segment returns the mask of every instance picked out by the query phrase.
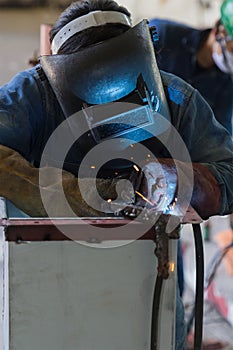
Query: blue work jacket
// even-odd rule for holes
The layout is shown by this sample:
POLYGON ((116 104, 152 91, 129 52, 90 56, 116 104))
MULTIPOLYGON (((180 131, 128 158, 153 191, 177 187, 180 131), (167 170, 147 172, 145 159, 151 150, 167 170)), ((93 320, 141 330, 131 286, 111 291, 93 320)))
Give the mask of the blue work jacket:
MULTIPOLYGON (((216 120, 211 109, 197 90, 179 78, 171 74, 161 71, 163 86, 166 95, 171 116, 171 123, 183 141, 192 161, 204 164, 213 173, 219 184, 221 191, 221 206, 218 211, 220 215, 233 211, 233 143, 230 135, 216 120)), ((19 73, 9 82, 0 88, 0 143, 17 151, 25 158, 36 166, 40 166, 40 160, 45 146, 51 134, 65 119, 63 112, 51 87, 41 68, 38 66, 19 73)), ((63 160, 59 159, 59 151, 55 159, 51 159, 50 166, 63 166, 65 170, 73 172, 76 176, 78 167, 82 159, 82 152, 78 144, 72 147, 63 165, 63 160)), ((160 148, 157 143, 156 138, 152 138, 143 143, 158 157, 171 157, 164 147, 160 148)), ((184 161, 183 153, 179 152, 177 159, 184 161)))
POLYGON ((223 72, 215 66, 207 69, 201 68, 196 61, 196 53, 200 45, 208 36, 210 29, 202 30, 196 29, 183 24, 168 20, 155 18, 151 20, 149 26, 156 26, 158 34, 158 40, 155 44, 155 48, 157 55, 158 68, 177 75, 189 83, 199 91, 212 108, 216 118, 231 134, 232 132, 233 95, 233 83, 230 75, 223 72))

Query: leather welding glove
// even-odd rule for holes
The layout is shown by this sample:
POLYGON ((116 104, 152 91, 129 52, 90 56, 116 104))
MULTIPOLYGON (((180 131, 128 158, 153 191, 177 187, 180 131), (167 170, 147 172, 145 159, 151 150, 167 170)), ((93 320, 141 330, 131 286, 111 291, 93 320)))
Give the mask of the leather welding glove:
MULTIPOLYGON (((42 190, 44 194, 49 207, 49 214, 55 217, 63 217, 67 216, 66 208, 61 197, 61 193, 60 189, 62 184, 65 195, 75 215, 80 216, 104 216, 105 214, 88 205, 83 199, 79 187, 79 181, 83 182, 83 188, 85 189, 88 202, 98 205, 96 197, 90 185, 91 179, 85 179, 79 180, 69 172, 63 171, 61 178, 59 169, 51 167, 41 169, 40 178, 39 182, 39 169, 34 167, 17 152, 0 144, 0 195, 10 200, 21 210, 30 216, 37 217, 41 217, 48 216, 43 204, 40 191, 42 190)), ((97 186, 99 193, 107 198, 112 198, 116 195, 112 180, 97 180, 97 181, 97 186)), ((69 212, 68 216, 74 216, 69 214, 69 212)))

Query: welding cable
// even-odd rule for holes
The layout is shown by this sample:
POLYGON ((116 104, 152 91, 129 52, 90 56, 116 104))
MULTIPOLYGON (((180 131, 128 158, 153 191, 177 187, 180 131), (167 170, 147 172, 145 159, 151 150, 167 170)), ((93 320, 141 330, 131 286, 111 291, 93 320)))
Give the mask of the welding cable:
POLYGON ((192 329, 193 321, 195 318, 194 337, 194 350, 198 350, 202 348, 202 338, 203 318, 203 314, 204 292, 204 260, 203 243, 200 224, 192 224, 193 229, 195 246, 196 258, 196 292, 194 308, 192 309, 191 313, 187 322, 187 337, 192 329))
POLYGON ((202 344, 203 322, 203 315, 204 281, 204 261, 203 242, 200 224, 192 224, 193 229, 195 246, 196 264, 196 286, 195 307, 194 316, 195 320, 194 333, 194 350, 202 350, 202 344))
POLYGON ((158 348, 158 341, 159 321, 159 311, 161 300, 161 294, 162 290, 163 278, 157 274, 154 291, 153 301, 152 308, 151 328, 151 345, 150 350, 157 350, 158 348))

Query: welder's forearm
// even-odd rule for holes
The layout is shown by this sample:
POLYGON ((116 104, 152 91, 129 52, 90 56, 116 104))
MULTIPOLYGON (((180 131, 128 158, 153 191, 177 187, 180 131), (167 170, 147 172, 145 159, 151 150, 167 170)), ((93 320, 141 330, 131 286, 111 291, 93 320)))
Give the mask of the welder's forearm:
POLYGON ((203 219, 206 219, 211 216, 219 214, 220 205, 221 197, 221 191, 216 179, 213 175, 208 168, 201 164, 193 163, 194 181, 194 187, 191 202, 192 206, 203 219))
POLYGON ((47 216, 43 206, 41 201, 38 183, 38 172, 22 157, 18 153, 11 149, 7 147, 0 145, 0 195, 8 199, 14 203, 19 209, 23 210, 26 214, 34 216, 47 216))
MULTIPOLYGON (((53 168, 43 168, 41 175, 44 171, 46 176, 42 177, 42 183, 39 183, 39 169, 35 168, 18 153, 7 147, 0 145, 0 195, 10 200, 20 209, 30 216, 39 217, 48 216, 43 204, 40 191, 42 187, 47 199, 46 201, 50 207, 49 212, 56 216, 64 216, 63 207, 60 198, 60 173, 59 169, 53 168)), ((80 194, 78 179, 68 172, 64 172, 62 178, 62 183, 65 195, 74 213, 79 216, 98 216, 101 214, 87 205, 80 194)), ((103 180, 98 184, 99 192, 104 193, 111 192, 111 183, 103 180)), ((95 200, 88 179, 83 179, 87 195, 90 203, 95 200)))

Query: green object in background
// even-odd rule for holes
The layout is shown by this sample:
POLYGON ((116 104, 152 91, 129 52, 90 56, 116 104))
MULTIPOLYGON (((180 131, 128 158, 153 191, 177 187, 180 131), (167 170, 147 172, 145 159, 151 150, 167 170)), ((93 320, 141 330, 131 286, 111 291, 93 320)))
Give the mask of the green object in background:
POLYGON ((204 224, 203 231, 203 235, 204 241, 210 241, 211 229, 210 221, 206 221, 204 224))
POLYGON ((233 37, 233 0, 226 0, 222 3, 221 7, 220 12, 221 10, 221 20, 225 28, 232 37, 233 37))

